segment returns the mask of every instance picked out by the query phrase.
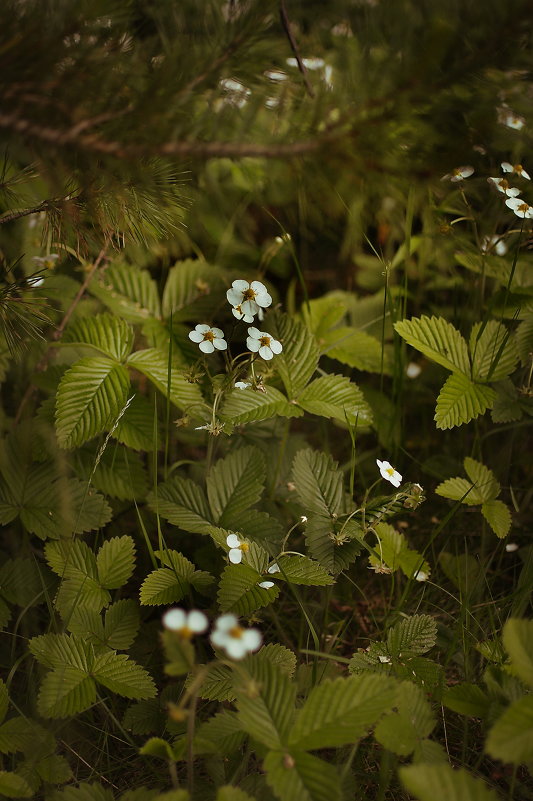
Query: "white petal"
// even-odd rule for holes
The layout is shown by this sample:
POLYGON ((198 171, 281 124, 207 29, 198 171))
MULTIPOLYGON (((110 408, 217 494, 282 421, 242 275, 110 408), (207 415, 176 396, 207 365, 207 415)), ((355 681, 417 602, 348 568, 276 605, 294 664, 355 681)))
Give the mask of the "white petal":
POLYGON ((213 353, 214 349, 214 346, 212 342, 208 340, 204 340, 204 341, 199 343, 199 347, 202 352, 208 354, 213 353))
MULTIPOLYGON (((244 314, 243 317, 243 321, 246 323, 250 323, 254 322, 254 316, 251 314, 244 314)), ((259 314, 261 310, 259 308, 258 312, 259 314)))
POLYGON ((263 345, 259 348, 259 355, 265 360, 271 360, 273 357, 273 353, 269 346, 263 345))
POLYGON ((226 350, 227 348, 227 344, 225 340, 220 338, 214 338, 213 343, 214 347, 219 350, 226 350))
POLYGON ((514 170, 513 165, 508 162, 502 162, 501 165, 502 171, 507 173, 510 172, 512 173, 514 170))
POLYGON ((259 281, 256 280, 251 282, 250 287, 253 291, 257 294, 267 293, 267 289, 265 285, 259 281))
POLYGON ((245 630, 240 639, 244 644, 248 651, 254 651, 258 649, 261 645, 262 641, 262 636, 259 630, 254 628, 245 630))
POLYGON ((267 571, 270 575, 271 574, 279 573, 280 571, 279 565, 277 563, 273 563, 268 569, 267 571))
POLYGON ((228 613, 219 617, 215 622, 215 629, 219 631, 227 633, 233 628, 238 625, 238 618, 234 614, 228 613))
POLYGON ((200 611, 196 610, 191 610, 188 615, 187 622, 188 627, 195 633, 202 633, 206 631, 208 627, 208 619, 204 613, 200 611))
POLYGON ((207 324, 199 324, 195 326, 195 330, 201 333, 205 333, 209 331, 211 327, 207 324))
POLYGON ((210 640, 213 645, 219 648, 224 648, 229 638, 227 632, 219 630, 215 630, 211 635, 210 640))
POLYGON ((261 333, 257 328, 253 327, 249 327, 248 329, 248 333, 249 337, 254 337, 252 338, 258 339, 261 337, 261 333))
POLYGON ((251 351, 253 352, 257 352, 260 348, 261 346, 259 340, 251 337, 248 337, 246 341, 247 348, 251 351))
POLYGON ((513 187, 509 187, 506 191, 506 195, 510 197, 515 198, 519 195, 521 191, 517 188, 513 187))
POLYGON ((162 617, 162 623, 165 628, 174 631, 181 629, 186 625, 186 614, 184 610, 180 608, 173 608, 166 611, 162 617))
POLYGON ((387 461, 381 461, 378 459, 376 459, 376 462, 380 470, 387 470, 385 469, 390 468, 393 466, 387 461))
POLYGON ((243 279, 237 279, 232 282, 232 288, 240 292, 241 294, 250 288, 250 283, 243 279))
POLYGON ((246 315, 255 315, 258 313, 259 307, 255 300, 246 300, 240 304, 242 312, 246 315))
POLYGON ((235 383, 235 388, 237 388, 241 390, 244 390, 251 386, 250 382, 238 381, 236 382, 235 383))
POLYGON ((391 484, 397 488, 399 487, 402 481, 402 476, 398 473, 396 471, 393 475, 388 478, 391 484))
POLYGON ((224 333, 221 329, 216 327, 212 327, 211 330, 215 338, 224 338, 224 333))
POLYGON ((225 650, 229 657, 238 660, 243 658, 246 654, 247 650, 242 638, 236 639, 238 638, 229 637, 226 642, 224 646, 225 650))
POLYGON ((522 204, 522 201, 518 199, 514 198, 511 198, 505 201, 505 202, 508 207, 514 210, 520 205, 522 204))
POLYGON ((196 343, 200 343, 200 342, 204 341, 204 339, 203 334, 195 330, 189 333, 189 339, 196 343))
POLYGON ((272 297, 267 293, 262 293, 257 295, 255 299, 256 304, 260 307, 266 308, 272 304, 272 297))
POLYGON ((523 168, 520 173, 520 176, 528 180, 532 180, 530 178, 530 176, 523 168))
POLYGON ((463 178, 466 178, 470 176, 474 173, 474 168, 470 166, 463 166, 458 168, 460 176, 463 178))
POLYGON ((428 574, 425 572, 421 570, 417 571, 417 572, 414 577, 417 581, 422 582, 426 581, 428 578, 428 574))
POLYGON ((506 552, 508 552, 508 553, 517 551, 519 549, 519 545, 516 543, 507 543, 505 547, 506 552))
POLYGON ((227 301, 233 306, 239 306, 243 299, 242 292, 233 289, 229 289, 226 293, 227 301))
POLYGON ((227 536, 226 541, 227 545, 231 548, 239 548, 241 542, 238 536, 234 533, 231 533, 227 536))
POLYGON ((259 582, 258 585, 260 587, 267 590, 273 587, 274 586, 274 582, 270 581, 265 581, 263 582, 259 582))
POLYGON ((277 354, 281 353, 282 349, 282 346, 280 342, 274 339, 271 339, 270 343, 270 347, 273 353, 277 354))
POLYGON ((418 377, 422 371, 420 365, 414 362, 410 362, 407 366, 406 370, 406 374, 408 378, 414 379, 418 377))
POLYGON ((232 548, 229 552, 229 559, 232 564, 238 564, 242 561, 243 553, 240 548, 232 548))

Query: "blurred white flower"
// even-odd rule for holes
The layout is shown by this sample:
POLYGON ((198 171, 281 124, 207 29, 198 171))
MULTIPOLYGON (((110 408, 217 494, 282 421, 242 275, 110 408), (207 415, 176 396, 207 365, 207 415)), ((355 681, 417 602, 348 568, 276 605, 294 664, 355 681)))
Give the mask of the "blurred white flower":
POLYGON ((484 253, 492 252, 493 251, 496 255, 501 256, 505 255, 507 252, 507 246, 501 237, 495 236, 484 236, 481 242, 481 251, 484 253))
POLYGON ((235 381, 235 388, 237 388, 241 390, 245 390, 251 386, 250 382, 241 381, 237 381, 236 383, 235 381))
POLYGON ((519 549, 519 545, 516 543, 507 543, 505 547, 506 552, 510 553, 513 552, 517 551, 519 549))
POLYGON ((281 343, 273 338, 266 332, 260 331, 254 327, 248 328, 248 336, 246 342, 248 349, 253 352, 258 352, 260 357, 266 360, 272 359, 273 355, 281 353, 282 349, 281 343))
POLYGON ((521 130, 525 124, 525 118, 516 114, 507 106, 503 106, 497 109, 498 115, 498 121, 505 126, 515 130, 521 130))
POLYGON ((185 639, 190 639, 195 634, 199 634, 205 632, 208 627, 208 620, 205 614, 197 610, 192 610, 188 612, 180 608, 171 608, 164 613, 162 617, 163 626, 167 629, 175 632, 185 639))
POLYGON ((224 334, 221 329, 204 324, 198 324, 193 331, 189 332, 189 339, 198 344, 201 351, 207 354, 213 353, 215 349, 220 350, 224 350, 228 347, 224 338, 224 334))
POLYGON ((425 572, 421 570, 418 570, 414 576, 414 577, 416 581, 422 582, 426 581, 429 577, 428 573, 425 572))
POLYGON ((242 542, 236 534, 231 533, 226 537, 226 542, 230 549, 228 556, 231 563, 238 564, 242 561, 243 553, 248 551, 249 547, 246 542, 242 542))
POLYGON ((402 475, 397 471, 395 469, 388 461, 381 461, 378 459, 375 460, 380 470, 381 476, 392 484, 396 487, 399 487, 402 481, 402 475))
POLYGON ((35 256, 31 259, 37 266, 42 268, 53 269, 60 257, 58 253, 52 253, 42 257, 35 256))
POLYGON ((44 277, 40 275, 35 275, 37 276, 33 276, 26 279, 26 284, 33 287, 37 287, 41 286, 44 282, 44 277))
POLYGON ((378 658, 381 663, 389 663, 391 662, 391 658, 389 656, 385 655, 379 655, 378 658))
POLYGON ((530 180, 530 176, 521 164, 512 165, 511 163, 507 162, 502 162, 501 165, 503 172, 508 173, 514 173, 523 178, 530 180))
POLYGON ((269 589, 273 587, 275 582, 269 581, 258 582, 258 586, 264 589, 269 589))
POLYGON ((499 192, 503 193, 509 197, 515 197, 519 195, 521 190, 517 188, 510 186, 506 178, 490 177, 486 179, 488 182, 493 184, 499 192))
POLYGON ((418 363, 414 362, 410 362, 406 368, 406 374, 408 378, 414 379, 418 377, 421 373, 422 369, 418 363))
MULTIPOLYGON (((302 58, 301 61, 304 67, 309 70, 317 70, 323 68, 325 65, 324 59, 316 57, 311 58, 302 58)), ((298 62, 296 58, 292 57, 286 59, 287 65, 293 67, 298 67, 298 62)))
POLYGON ((251 94, 251 90, 247 88, 240 82, 230 78, 220 79, 219 84, 226 93, 225 102, 238 108, 242 108, 247 103, 248 98, 251 94))
POLYGON ((287 80, 288 76, 285 72, 278 70, 268 70, 263 73, 267 78, 275 82, 282 82, 287 80))
POLYGON ((533 218, 533 207, 528 204, 524 201, 518 198, 508 198, 505 202, 508 207, 512 209, 517 216, 521 218, 525 218, 529 219, 533 218))
POLYGON ((449 180, 453 182, 459 182, 470 176, 474 173, 474 168, 470 166, 463 166, 452 169, 452 172, 445 175, 440 180, 449 180))
POLYGON ((224 649, 229 657, 238 660, 243 658, 247 654, 255 651, 260 648, 262 641, 261 633, 255 628, 245 629, 239 625, 237 617, 232 614, 224 614, 216 620, 213 632, 211 636, 211 643, 216 647, 224 649))

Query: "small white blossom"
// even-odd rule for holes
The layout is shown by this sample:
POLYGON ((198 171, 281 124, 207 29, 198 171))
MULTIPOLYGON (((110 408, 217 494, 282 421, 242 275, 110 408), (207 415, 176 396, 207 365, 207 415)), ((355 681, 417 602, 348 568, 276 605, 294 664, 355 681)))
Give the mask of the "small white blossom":
POLYGON ((303 524, 307 523, 308 520, 307 516, 303 515, 300 518, 301 523, 303 524))
POLYGON ((50 269, 54 268, 59 258, 59 254, 55 253, 51 253, 43 257, 37 257, 39 256, 32 257, 32 261, 39 267, 50 269))
POLYGON ((395 469, 388 461, 381 461, 378 459, 375 460, 380 470, 381 476, 395 486, 395 487, 399 487, 402 481, 402 475, 397 471, 395 469))
MULTIPOLYGON (((306 69, 313 70, 317 70, 322 68, 326 65, 322 58, 313 57, 311 58, 302 58, 301 61, 303 65, 306 69)), ((291 57, 286 60, 287 65, 293 67, 298 67, 298 63, 297 58, 291 57)))
POLYGON ((520 193, 520 189, 510 186, 506 178, 492 177, 488 177, 487 181, 492 184, 496 187, 498 191, 504 194, 509 197, 517 197, 520 193))
POLYGON ((260 307, 265 308, 271 305, 272 299, 264 285, 258 281, 249 282, 241 279, 232 282, 232 287, 226 293, 227 300, 231 304, 233 308, 232 312, 237 319, 242 319, 246 322, 253 322, 253 317, 258 314, 260 307))
POLYGON ((216 647, 224 649, 229 657, 238 660, 243 658, 248 653, 254 652, 260 648, 262 641, 261 633, 255 628, 245 629, 239 625, 237 617, 232 614, 224 614, 215 621, 215 626, 211 638, 212 644, 216 647))
POLYGON ((510 198, 505 201, 506 205, 513 210, 516 215, 521 218, 533 218, 533 207, 524 201, 520 199, 516 198, 510 198))
POLYGON ((515 130, 521 130, 525 124, 525 118, 516 114, 506 106, 504 106, 498 109, 498 121, 505 126, 515 130))
POLYGON ((418 363, 414 362, 410 362, 406 368, 406 374, 408 378, 414 379, 418 377, 421 373, 422 369, 418 363))
POLYGON ((507 246, 501 237, 495 236, 486 236, 482 239, 481 246, 481 252, 486 253, 494 251, 495 255, 502 256, 507 253, 507 246))
POLYGON ((264 72, 265 76, 272 81, 277 82, 282 82, 287 80, 288 76, 285 72, 278 70, 268 70, 264 72))
POLYGON ((274 563, 268 568, 267 572, 272 575, 277 573, 281 571, 280 570, 278 563, 274 563))
POLYGON ((281 353, 282 349, 281 343, 273 338, 266 332, 260 331, 253 326, 248 329, 248 336, 246 342, 248 349, 253 352, 258 352, 261 357, 266 360, 272 359, 273 355, 281 353))
POLYGON ((195 634, 199 634, 205 632, 208 627, 208 620, 205 614, 197 610, 192 610, 188 612, 180 608, 171 608, 165 612, 162 618, 163 626, 167 629, 175 632, 185 639, 189 639, 195 634))
POLYGON ((243 553, 248 551, 249 547, 246 542, 242 542, 236 534, 232 533, 226 537, 226 542, 230 549, 228 556, 231 563, 238 564, 242 561, 243 553))
POLYGON ((415 580, 421 582, 427 581, 429 577, 428 573, 425 572, 421 570, 418 570, 414 576, 415 580))
POLYGON ((470 166, 463 166, 452 169, 452 172, 445 175, 440 180, 449 180, 452 182, 459 182, 470 176, 474 173, 474 168, 470 166))
POLYGON ((235 388, 237 388, 241 390, 245 390, 251 386, 250 382, 241 381, 237 381, 236 383, 235 381, 235 388))
POLYGON ((501 165, 503 172, 510 173, 514 173, 523 178, 530 180, 530 176, 521 164, 512 165, 511 163, 507 162, 502 162, 501 165))
POLYGON ((215 349, 220 350, 226 350, 227 344, 224 338, 224 334, 221 329, 204 324, 198 324, 193 331, 189 332, 189 339, 198 344, 201 351, 206 354, 212 354, 215 349))
POLYGON ((219 81, 219 84, 226 93, 225 98, 225 102, 238 108, 245 106, 251 94, 251 90, 246 87, 240 82, 230 78, 224 78, 219 81))
POLYGON ((273 587, 274 587, 274 582, 270 581, 264 581, 258 583, 258 586, 264 589, 269 589, 273 587))
POLYGON ((519 545, 516 543, 507 543, 505 547, 506 552, 511 553, 516 551, 519 549, 519 545))
POLYGON ((386 655, 379 655, 378 658, 381 663, 390 663, 391 661, 390 657, 386 655))

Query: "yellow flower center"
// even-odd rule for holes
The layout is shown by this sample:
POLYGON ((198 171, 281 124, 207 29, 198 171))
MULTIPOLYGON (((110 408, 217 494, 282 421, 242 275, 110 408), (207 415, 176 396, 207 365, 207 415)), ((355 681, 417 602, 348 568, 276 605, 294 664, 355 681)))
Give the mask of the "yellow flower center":
POLYGON ((530 207, 529 206, 527 203, 523 202, 516 208, 520 211, 524 213, 526 213, 530 207))
POLYGON ((391 467, 387 468, 386 467, 386 471, 389 476, 393 476, 395 472, 395 469, 391 467))
POLYGON ((228 632, 230 636, 234 638, 239 639, 243 636, 244 630, 243 628, 237 625, 237 626, 232 627, 228 632))
POLYGON ((241 550, 242 551, 245 553, 249 551, 249 545, 246 543, 241 543, 239 547, 241 550))
POLYGON ((267 336, 264 336, 260 338, 261 347, 262 346, 270 347, 271 338, 267 336))
POLYGON ((193 631, 186 625, 181 628, 177 630, 177 632, 181 638, 188 640, 190 640, 191 639, 193 635, 193 631))
POLYGON ((203 334, 204 341, 208 341, 213 342, 213 341, 215 337, 212 331, 210 330, 203 334))
POLYGON ((256 297, 256 293, 255 292, 252 288, 248 288, 248 289, 243 291, 243 297, 244 301, 248 301, 252 300, 256 297))
POLYGON ((514 170, 517 174, 521 174, 523 168, 521 164, 516 164, 518 165, 514 165, 514 170))
POLYGON ((499 186, 504 190, 506 190, 509 188, 509 184, 507 180, 505 178, 501 178, 499 182, 499 186))

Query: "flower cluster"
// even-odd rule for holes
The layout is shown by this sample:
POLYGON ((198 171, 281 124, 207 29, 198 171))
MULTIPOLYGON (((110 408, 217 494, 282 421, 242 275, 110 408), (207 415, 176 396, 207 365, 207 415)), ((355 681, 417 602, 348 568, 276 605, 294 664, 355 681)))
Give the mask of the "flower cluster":
POLYGON ((259 281, 249 282, 239 279, 232 282, 232 286, 226 293, 227 300, 232 305, 232 313, 238 320, 242 320, 247 323, 252 323, 256 314, 261 321, 263 317, 263 310, 272 304, 272 298, 269 294, 266 287, 259 281))
MULTIPOLYGON (((251 653, 259 649, 262 643, 262 636, 259 630, 254 628, 246 629, 240 626, 237 617, 232 614, 224 614, 215 621, 210 640, 213 646, 223 649, 230 658, 237 660, 242 659, 247 653, 251 653)), ((207 631, 209 625, 207 617, 203 612, 196 610, 186 611, 177 607, 166 611, 162 618, 162 623, 167 630, 174 632, 182 639, 189 640, 196 634, 202 634, 207 631)))

